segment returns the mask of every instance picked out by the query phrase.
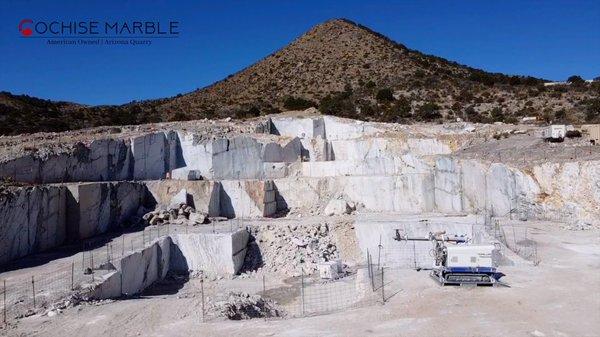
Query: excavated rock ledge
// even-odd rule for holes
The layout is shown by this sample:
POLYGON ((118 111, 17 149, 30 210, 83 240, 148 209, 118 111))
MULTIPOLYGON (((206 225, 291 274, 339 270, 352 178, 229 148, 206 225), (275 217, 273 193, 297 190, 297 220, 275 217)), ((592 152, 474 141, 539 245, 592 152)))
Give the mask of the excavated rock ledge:
MULTIPOLYGON (((532 126, 480 125, 453 123, 442 125, 405 125, 363 122, 319 115, 303 116, 276 115, 244 122, 218 121, 199 121, 115 128, 102 128, 58 134, 35 134, 28 139, 1 137, 0 178, 17 183, 38 184, 31 187, 10 186, 0 191, 0 238, 9 244, 0 248, 0 264, 22 256, 111 231, 138 220, 147 212, 164 210, 185 189, 186 204, 209 217, 247 218, 306 215, 335 215, 359 212, 436 213, 484 213, 493 216, 561 221, 585 227, 600 225, 600 147, 587 146, 583 140, 568 140, 563 143, 544 143, 539 136, 540 128, 532 126), (39 154, 23 150, 34 143, 39 154)), ((318 257, 299 253, 291 258, 315 263, 318 257)), ((260 238, 277 245, 273 239, 260 238)))
POLYGON ((118 298, 124 296, 132 296, 140 293, 155 282, 164 279, 169 272, 184 274, 194 272, 201 272, 205 275, 217 275, 222 276, 235 274, 240 270, 245 255, 248 238, 248 233, 244 230, 238 230, 234 232, 218 234, 210 233, 177 234, 159 238, 150 243, 144 248, 124 257, 117 261, 114 270, 100 277, 97 283, 90 284, 91 292, 90 297, 95 299, 118 298))

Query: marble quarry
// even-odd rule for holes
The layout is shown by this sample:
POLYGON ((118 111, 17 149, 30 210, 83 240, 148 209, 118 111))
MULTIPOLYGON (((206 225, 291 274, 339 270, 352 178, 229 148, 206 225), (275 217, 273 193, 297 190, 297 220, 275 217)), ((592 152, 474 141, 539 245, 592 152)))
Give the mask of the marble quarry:
MULTIPOLYGON (((600 162, 596 160, 550 160, 523 166, 489 157, 467 158, 459 150, 474 142, 484 142, 490 136, 465 127, 451 129, 364 122, 325 116, 293 116, 279 115, 246 122, 255 132, 242 131, 235 122, 220 134, 205 134, 183 124, 141 132, 133 132, 79 141, 59 151, 24 152, 2 157, 0 161, 0 178, 18 185, 6 188, 0 196, 0 237, 5 244, 0 247, 0 265, 27 255, 112 232, 136 222, 147 212, 166 208, 184 198, 186 204, 209 217, 256 219, 302 216, 333 216, 353 214, 396 214, 400 217, 422 214, 440 214, 457 217, 457 226, 466 230, 481 216, 505 217, 521 220, 549 220, 600 225, 600 162)), ((135 262, 122 261, 115 274, 131 269, 129 286, 106 293, 133 294, 163 276, 165 270, 210 269, 217 273, 237 273, 244 260, 248 232, 213 235, 203 234, 177 235, 151 246, 131 257, 135 262), (143 271, 144 281, 138 281, 143 271)), ((382 232, 381 226, 357 222, 355 227, 358 249, 363 253, 382 232)), ((112 284, 110 276, 104 282, 112 284)))

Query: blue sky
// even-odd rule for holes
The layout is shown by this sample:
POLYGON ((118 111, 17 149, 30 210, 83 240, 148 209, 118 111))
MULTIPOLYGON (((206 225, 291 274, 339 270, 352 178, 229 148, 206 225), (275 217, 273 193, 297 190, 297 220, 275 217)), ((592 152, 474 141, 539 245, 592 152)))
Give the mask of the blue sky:
POLYGON ((411 48, 489 71, 534 76, 561 81, 576 73, 587 79, 600 76, 600 1, 288 1, 49 1, 3 0, 0 4, 0 90, 57 100, 65 100, 88 104, 120 104, 135 100, 165 97, 187 92, 208 85, 257 61, 290 42, 314 25, 331 18, 345 17, 369 27, 411 48), (153 40, 152 46, 49 46, 41 39, 21 38, 17 28, 19 21, 28 17, 36 21, 68 20, 174 20, 180 22, 180 38, 153 40))

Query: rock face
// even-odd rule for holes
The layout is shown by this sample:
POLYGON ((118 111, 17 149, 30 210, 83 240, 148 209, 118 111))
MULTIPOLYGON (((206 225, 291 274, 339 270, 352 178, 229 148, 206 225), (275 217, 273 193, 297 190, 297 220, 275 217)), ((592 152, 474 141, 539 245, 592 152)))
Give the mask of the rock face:
POLYGON ((117 265, 117 270, 104 276, 94 288, 90 297, 100 299, 113 298, 138 294, 156 281, 164 279, 170 269, 170 255, 172 242, 170 237, 165 237, 157 240, 143 249, 122 258, 117 265))
POLYGON ((126 182, 100 183, 74 184, 62 186, 39 186, 28 188, 16 188, 11 194, 0 197, 0 236, 5 244, 0 249, 0 265, 20 257, 59 246, 67 242, 75 242, 114 230, 126 225, 148 201, 145 188, 142 184, 126 182))
POLYGON ((550 219, 565 219, 580 220, 598 226, 600 222, 599 218, 600 210, 600 161, 589 161, 587 162, 576 162, 560 164, 550 163, 534 167, 533 174, 533 179, 537 183, 540 193, 537 197, 542 206, 533 209, 535 216, 542 218, 546 216, 550 219))
POLYGON ((55 247, 64 243, 67 233, 66 220, 67 216, 65 207, 67 190, 63 187, 34 187, 19 189, 8 195, 0 196, 0 244, 0 265, 15 259, 35 252, 42 251, 55 247))
POLYGON ((220 202, 221 187, 219 182, 209 181, 164 180, 160 181, 148 181, 144 183, 152 197, 156 202, 159 208, 161 207, 168 208, 176 196, 184 191, 187 195, 187 204, 192 207, 198 212, 205 213, 211 216, 217 216, 221 215, 220 202))
MULTIPOLYGON (((152 211, 180 212, 173 204, 185 203, 202 215, 253 218, 293 215, 344 215, 368 212, 476 214, 523 219, 557 220, 575 224, 600 226, 600 161, 596 160, 591 147, 585 149, 589 156, 577 161, 566 161, 567 156, 556 162, 543 161, 521 166, 461 154, 465 144, 477 143, 488 144, 490 134, 466 131, 465 125, 443 126, 412 126, 354 121, 327 116, 293 117, 281 115, 254 121, 251 129, 225 124, 214 127, 220 130, 231 128, 237 132, 199 133, 179 125, 177 130, 147 128, 145 132, 129 133, 118 139, 97 139, 86 143, 80 142, 69 151, 56 153, 41 147, 35 155, 18 152, 0 159, 0 178, 28 183, 58 183, 21 189, 0 199, 0 236, 9 244, 1 248, 0 264, 31 253, 118 229, 152 211)), ((296 244, 295 248, 280 254, 294 253, 292 258, 318 262, 319 257, 296 244)), ((291 230, 282 235, 294 235, 291 230)))
POLYGON ((134 159, 133 172, 133 179, 140 180, 160 179, 165 177, 170 161, 170 147, 165 133, 152 133, 147 135, 142 136, 132 139, 131 152, 134 159))
POLYGON ((183 211, 182 217, 192 219, 192 222, 204 223, 207 216, 214 217, 218 216, 251 218, 272 216, 276 211, 274 184, 270 181, 247 180, 241 181, 225 181, 221 183, 210 181, 163 180, 142 182, 105 182, 58 185, 27 188, 15 188, 13 193, 0 197, 0 237, 8 243, 0 248, 0 265, 26 255, 56 247, 68 242, 72 243, 126 227, 138 224, 143 220, 150 221, 141 217, 156 208, 157 215, 161 209, 166 213, 183 211), (184 199, 194 211, 194 216, 190 217, 190 211, 170 207, 172 203, 180 204, 184 199))
POLYGON ((85 239, 117 229, 134 216, 139 214, 140 208, 151 202, 147 196, 146 189, 143 184, 128 182, 119 182, 115 183, 92 183, 68 185, 69 195, 68 221, 67 225, 70 241, 76 241, 85 239))
POLYGON ((238 217, 267 217, 273 215, 277 209, 274 186, 273 181, 247 180, 241 181, 222 181, 221 186, 222 190, 220 202, 221 215, 231 218, 238 217))
MULTIPOLYGON (((390 170, 383 160, 380 166, 371 166, 374 175, 364 175, 362 170, 346 170, 345 176, 303 177, 274 179, 277 192, 278 209, 323 210, 323 205, 328 205, 333 195, 346 195, 346 201, 364 206, 363 211, 412 213, 419 212, 473 213, 485 212, 493 216, 513 216, 519 218, 565 221, 581 220, 597 224, 600 213, 599 178, 600 162, 579 162, 539 166, 534 167, 533 174, 499 163, 490 164, 472 160, 461 160, 450 157, 441 157, 432 163, 419 162, 420 169, 412 172, 410 166, 393 168, 394 174, 377 174, 390 170)), ((332 171, 337 171, 337 162, 327 162, 332 171)), ((341 169, 348 167, 341 163, 341 169)))
POLYGON ((99 299, 113 298, 138 294, 158 280, 164 279, 168 272, 185 273, 193 271, 200 271, 208 275, 233 275, 240 269, 244 258, 248 234, 244 229, 233 233, 223 234, 179 234, 160 238, 150 243, 142 249, 120 259, 116 264, 116 270, 105 275, 95 284, 91 297, 99 299))
POLYGON ((254 179, 265 178, 265 163, 295 162, 300 160, 304 149, 299 138, 283 139, 283 145, 278 141, 271 140, 266 135, 259 138, 243 136, 200 141, 195 139, 195 135, 172 131, 152 133, 130 139, 120 140, 106 140, 94 141, 88 146, 79 143, 70 153, 51 155, 45 158, 38 158, 32 155, 28 155, 0 163, 0 178, 9 178, 19 182, 36 183, 56 183, 88 181, 149 180, 164 179, 169 172, 174 179, 189 179, 190 171, 207 179, 254 179))
POLYGON ((209 273, 215 273, 221 275, 231 275, 237 273, 242 266, 246 252, 246 248, 248 240, 248 232, 245 230, 239 230, 232 233, 177 234, 172 236, 171 266, 171 270, 180 272, 195 271, 203 271, 209 273))
POLYGON ((127 141, 106 139, 104 140, 95 140, 88 145, 76 144, 71 152, 41 158, 31 155, 26 155, 0 164, 0 177, 6 178, 10 177, 16 181, 32 183, 48 183, 61 182, 126 180, 131 178, 132 157, 130 145, 127 141))

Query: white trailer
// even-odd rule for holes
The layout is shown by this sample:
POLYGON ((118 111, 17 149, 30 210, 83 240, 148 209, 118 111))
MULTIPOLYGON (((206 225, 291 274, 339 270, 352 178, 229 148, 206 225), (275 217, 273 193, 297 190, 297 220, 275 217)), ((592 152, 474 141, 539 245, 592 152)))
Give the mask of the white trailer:
POLYGON ((567 129, 566 125, 551 125, 544 129, 543 132, 543 137, 545 140, 552 141, 559 141, 559 142, 563 141, 566 135, 567 129))

